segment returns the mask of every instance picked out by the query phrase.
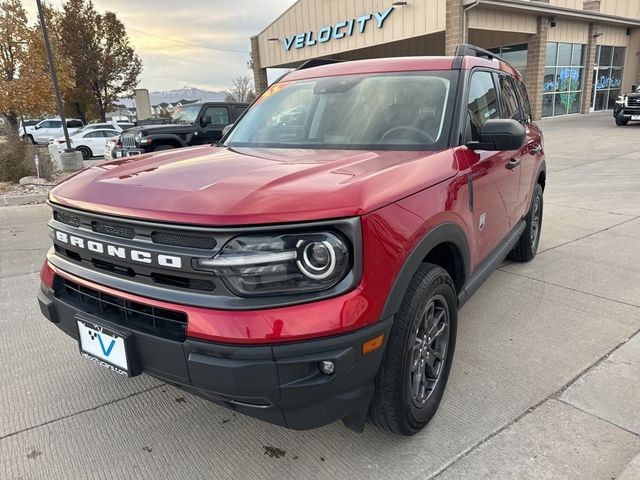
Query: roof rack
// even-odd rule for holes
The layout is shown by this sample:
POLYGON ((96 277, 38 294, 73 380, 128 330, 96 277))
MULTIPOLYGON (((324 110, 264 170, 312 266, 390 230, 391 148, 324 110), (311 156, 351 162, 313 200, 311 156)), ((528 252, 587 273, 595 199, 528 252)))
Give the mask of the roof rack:
POLYGON ((485 49, 469 44, 459 44, 456 50, 455 56, 471 56, 492 59, 497 59, 500 57, 498 55, 485 49))
POLYGON ((296 70, 301 70, 326 65, 343 62, 342 60, 334 59, 327 59, 315 58, 306 61, 298 67, 297 66, 296 70))

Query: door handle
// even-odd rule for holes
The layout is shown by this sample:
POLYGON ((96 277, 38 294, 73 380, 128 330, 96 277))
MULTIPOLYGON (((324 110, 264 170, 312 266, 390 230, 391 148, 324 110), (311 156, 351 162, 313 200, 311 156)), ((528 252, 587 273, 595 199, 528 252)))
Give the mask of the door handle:
POLYGON ((536 146, 532 146, 529 151, 529 154, 534 155, 536 155, 542 151, 542 147, 539 145, 534 145, 536 146))
POLYGON ((520 165, 521 161, 521 159, 519 158, 513 158, 507 163, 506 168, 510 170, 512 170, 520 165))

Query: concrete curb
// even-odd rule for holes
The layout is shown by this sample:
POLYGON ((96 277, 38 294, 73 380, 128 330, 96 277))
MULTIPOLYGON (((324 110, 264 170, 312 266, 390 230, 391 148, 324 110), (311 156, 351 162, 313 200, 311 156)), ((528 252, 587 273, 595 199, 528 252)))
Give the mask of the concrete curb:
POLYGON ((4 195, 0 197, 0 207, 5 206, 15 206, 33 204, 43 203, 47 200, 48 194, 33 194, 29 195, 17 196, 12 196, 4 195))

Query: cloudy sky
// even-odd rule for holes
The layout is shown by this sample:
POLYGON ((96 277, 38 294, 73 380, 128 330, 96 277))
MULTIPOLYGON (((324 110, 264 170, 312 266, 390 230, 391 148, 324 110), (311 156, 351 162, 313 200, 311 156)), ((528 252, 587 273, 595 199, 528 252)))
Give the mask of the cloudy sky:
MULTIPOLYGON (((142 58, 143 66, 140 87, 152 90, 168 90, 185 86, 196 87, 211 90, 224 90, 229 86, 231 76, 252 74, 247 68, 250 46, 249 36, 259 33, 296 0, 181 0, 177 1, 163 0, 93 0, 97 11, 113 10, 127 28, 128 34, 137 53, 142 58)), ((36 13, 35 0, 23 0, 34 20, 36 13)), ((64 0, 49 0, 49 3, 59 7, 64 0)), ((279 72, 273 72, 273 77, 277 76, 279 72)))

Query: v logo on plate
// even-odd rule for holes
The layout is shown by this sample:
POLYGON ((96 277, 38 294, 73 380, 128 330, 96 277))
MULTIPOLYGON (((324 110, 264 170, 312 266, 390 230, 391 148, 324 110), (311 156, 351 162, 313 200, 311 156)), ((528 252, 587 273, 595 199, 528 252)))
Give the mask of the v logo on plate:
POLYGON ((99 333, 97 336, 102 350, 104 355, 107 357, 109 356, 115 344, 116 340, 112 339, 108 347, 106 349, 102 340, 102 337, 99 333))

